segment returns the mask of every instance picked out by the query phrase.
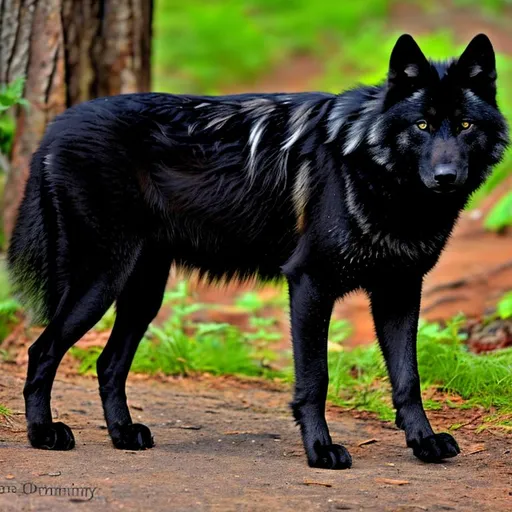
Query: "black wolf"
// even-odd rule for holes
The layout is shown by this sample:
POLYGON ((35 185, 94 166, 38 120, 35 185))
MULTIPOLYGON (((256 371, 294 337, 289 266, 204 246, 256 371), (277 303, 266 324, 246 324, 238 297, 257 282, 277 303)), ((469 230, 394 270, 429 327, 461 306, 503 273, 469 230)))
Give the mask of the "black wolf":
POLYGON ((160 307, 171 263, 198 270, 208 280, 287 277, 289 286, 296 379, 293 413, 300 427, 310 466, 335 469, 351 467, 349 451, 331 440, 324 413, 327 385, 327 332, 334 301, 353 290, 362 289, 369 295, 377 333, 390 375, 397 425, 405 430, 407 444, 418 458, 429 462, 455 456, 460 450, 450 434, 434 434, 422 406, 415 345, 423 276, 435 265, 463 206, 501 158, 508 143, 507 126, 497 107, 495 55, 488 37, 478 34, 457 61, 430 63, 410 35, 401 36, 392 52, 387 80, 379 86, 356 88, 343 93, 257 94, 215 97, 137 94, 97 99, 67 110, 50 125, 32 161, 30 175, 9 250, 9 262, 13 285, 38 318, 50 323, 29 351, 28 375, 24 391, 29 440, 35 448, 72 449, 74 436, 66 424, 51 422, 50 393, 56 370, 65 352, 97 322, 114 301, 117 305, 117 319, 109 340, 97 363, 100 392, 109 432, 116 448, 149 449, 154 443, 148 427, 132 423, 126 401, 125 382, 138 343, 160 307))

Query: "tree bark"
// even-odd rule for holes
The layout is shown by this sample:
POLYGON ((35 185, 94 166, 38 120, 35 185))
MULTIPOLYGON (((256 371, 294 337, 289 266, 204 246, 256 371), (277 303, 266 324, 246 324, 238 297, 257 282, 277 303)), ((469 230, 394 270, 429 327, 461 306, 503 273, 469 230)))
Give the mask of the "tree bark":
POLYGON ((12 231, 28 175, 30 158, 44 132, 46 125, 53 117, 72 105, 95 97, 150 90, 150 64, 152 0, 0 0, 0 82, 7 83, 20 76, 26 76, 24 96, 31 105, 28 109, 21 107, 17 110, 17 126, 11 157, 11 167, 4 193, 3 222, 7 238, 12 231))

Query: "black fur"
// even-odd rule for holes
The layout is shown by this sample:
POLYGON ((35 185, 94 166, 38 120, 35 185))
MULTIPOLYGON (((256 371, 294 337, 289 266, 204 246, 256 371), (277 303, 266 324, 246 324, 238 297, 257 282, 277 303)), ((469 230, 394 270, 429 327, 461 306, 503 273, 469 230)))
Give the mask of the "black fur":
POLYGON ((63 354, 116 302, 118 314, 112 335, 97 364, 100 390, 109 431, 117 448, 144 449, 154 445, 149 429, 133 423, 126 404, 125 381, 139 341, 159 308, 171 263, 199 270, 209 281, 257 276, 268 281, 284 273, 289 282, 296 382, 293 412, 300 427, 310 466, 337 469, 351 466, 351 457, 343 446, 332 444, 324 414, 327 385, 327 332, 334 301, 353 290, 362 288, 370 297, 377 333, 390 373, 398 425, 405 430, 407 443, 421 460, 434 461, 456 455, 459 450, 451 435, 433 433, 422 407, 415 344, 423 277, 436 262, 464 205, 501 157, 508 142, 507 126, 496 105, 494 50, 485 35, 476 36, 458 61, 429 63, 411 37, 403 35, 392 52, 388 80, 377 87, 359 87, 339 95, 316 93, 202 97, 144 94, 102 98, 71 108, 53 121, 33 158, 30 177, 9 251, 9 265, 15 288, 40 319, 50 321, 45 331, 31 348, 25 394, 29 439, 34 447, 65 450, 74 446, 73 434, 64 424, 52 423, 49 401, 53 379, 63 354))

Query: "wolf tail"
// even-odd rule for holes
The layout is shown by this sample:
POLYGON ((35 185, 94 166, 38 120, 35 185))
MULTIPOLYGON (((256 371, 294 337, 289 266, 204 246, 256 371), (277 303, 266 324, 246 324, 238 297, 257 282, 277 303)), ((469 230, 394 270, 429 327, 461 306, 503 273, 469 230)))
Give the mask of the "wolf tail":
POLYGON ((32 315, 32 320, 38 323, 47 323, 56 312, 62 293, 59 289, 59 278, 57 258, 58 231, 57 212, 50 189, 44 175, 44 161, 40 150, 34 154, 31 163, 31 170, 10 242, 7 259, 9 274, 13 293, 32 315))

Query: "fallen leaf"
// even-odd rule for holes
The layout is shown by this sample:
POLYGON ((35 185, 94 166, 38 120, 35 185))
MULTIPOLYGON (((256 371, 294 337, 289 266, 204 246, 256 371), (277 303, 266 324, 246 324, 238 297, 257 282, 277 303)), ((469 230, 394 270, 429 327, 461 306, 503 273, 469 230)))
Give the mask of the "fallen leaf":
POLYGON ((303 485, 313 485, 327 487, 332 487, 332 484, 323 482, 319 482, 308 480, 305 479, 303 483, 305 484, 303 485))
POLYGON ((487 450, 483 444, 479 445, 473 445, 468 451, 464 453, 465 456, 470 455, 482 452, 487 450))
POLYGON ((395 485, 399 486, 409 484, 410 482, 406 480, 401 480, 385 478, 376 478, 375 480, 376 482, 391 485, 395 485))
POLYGON ((358 443, 357 446, 359 447, 375 443, 379 442, 377 441, 379 440, 375 438, 372 438, 365 440, 358 443))
POLYGON ((304 453, 303 451, 293 450, 292 450, 288 452, 283 452, 283 456, 288 457, 286 456, 297 457, 303 457, 304 453))

